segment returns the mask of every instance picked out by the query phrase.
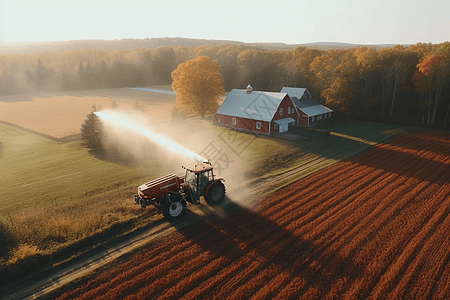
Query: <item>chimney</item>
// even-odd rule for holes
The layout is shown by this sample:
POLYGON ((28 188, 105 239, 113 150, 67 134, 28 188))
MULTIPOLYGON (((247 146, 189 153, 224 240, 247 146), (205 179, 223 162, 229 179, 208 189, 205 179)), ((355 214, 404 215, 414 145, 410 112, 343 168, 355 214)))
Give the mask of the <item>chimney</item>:
POLYGON ((246 88, 246 93, 248 94, 252 92, 253 90, 252 86, 249 84, 246 88))

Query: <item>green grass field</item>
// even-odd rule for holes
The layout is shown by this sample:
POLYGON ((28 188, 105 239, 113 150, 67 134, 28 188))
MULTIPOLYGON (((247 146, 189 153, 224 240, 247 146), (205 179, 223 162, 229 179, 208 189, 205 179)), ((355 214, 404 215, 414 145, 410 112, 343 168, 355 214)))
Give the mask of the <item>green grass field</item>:
POLYGON ((326 137, 319 136, 319 135, 306 129, 299 129, 300 135, 304 135, 308 138, 305 140, 297 140, 303 150, 327 158, 337 160, 341 160, 358 153, 376 144, 397 134, 413 129, 394 125, 356 121, 332 121, 323 123, 316 129, 325 129, 330 130, 330 136, 326 137))
MULTIPOLYGON (((22 210, 30 208, 43 208, 63 203, 72 202, 82 199, 87 195, 98 194, 125 185, 134 184, 145 175, 151 176, 151 170, 139 170, 107 162, 94 157, 85 149, 78 146, 80 142, 62 144, 32 133, 28 133, 17 128, 6 125, 0 123, 0 140, 1 144, 0 161, 0 214, 3 219, 8 213, 15 214, 22 210)), ((158 169, 153 171, 158 174, 158 169)))
POLYGON ((415 128, 386 124, 356 121, 332 121, 323 123, 315 129, 327 129, 332 133, 326 137, 320 136, 311 129, 299 128, 294 132, 296 136, 286 139, 258 138, 250 145, 246 157, 253 167, 252 172, 257 181, 288 173, 300 167, 305 166, 302 170, 285 177, 280 177, 280 180, 262 191, 265 194, 273 192, 287 185, 332 165, 342 160, 358 154, 374 145, 395 135, 409 131, 421 130, 415 128))

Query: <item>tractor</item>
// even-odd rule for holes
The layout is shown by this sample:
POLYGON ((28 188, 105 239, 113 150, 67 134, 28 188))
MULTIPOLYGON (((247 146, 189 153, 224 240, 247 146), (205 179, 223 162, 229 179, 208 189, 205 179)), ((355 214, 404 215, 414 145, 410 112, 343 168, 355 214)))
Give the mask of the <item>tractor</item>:
POLYGON ((225 179, 215 176, 211 162, 203 162, 187 168, 183 167, 186 171, 185 176, 180 176, 171 174, 155 179, 143 184, 138 187, 138 194, 134 196, 135 204, 140 204, 143 209, 149 205, 153 205, 159 209, 166 219, 172 221, 182 217, 184 210, 188 203, 199 205, 202 195, 209 205, 218 205, 224 198, 226 190, 223 183, 225 179))

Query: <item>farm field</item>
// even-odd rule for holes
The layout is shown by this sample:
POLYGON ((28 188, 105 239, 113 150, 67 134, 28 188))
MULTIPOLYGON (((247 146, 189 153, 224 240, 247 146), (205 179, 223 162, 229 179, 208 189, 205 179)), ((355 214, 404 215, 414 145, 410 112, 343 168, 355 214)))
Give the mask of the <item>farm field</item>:
MULTIPOLYGON (((175 159, 164 152, 166 150, 142 144, 146 155, 140 154, 140 160, 145 164, 141 166, 125 166, 97 158, 93 155, 77 141, 68 143, 61 143, 41 136, 37 134, 27 132, 13 126, 0 123, 0 168, 2 172, 0 179, 0 220, 8 218, 8 214, 17 214, 24 210, 42 208, 89 199, 91 195, 114 192, 115 188, 133 187, 133 190, 144 181, 170 173, 183 173, 181 165, 194 163, 188 159, 180 158, 175 159), (22 196, 18 198, 18 192, 22 192, 22 196), (168 162, 167 157, 172 158, 168 162)), ((275 160, 257 172, 263 172, 268 168, 276 168, 281 160, 285 160, 287 155, 299 158, 298 147, 273 140, 255 139, 245 153, 245 159, 229 155, 230 163, 228 169, 223 162, 223 176, 227 176, 233 181, 243 180, 246 174, 237 175, 245 160, 254 165, 261 165, 261 161, 271 159, 275 160), (257 150, 258 156, 251 156, 257 150)), ((208 124, 204 128, 191 134, 199 135, 211 129, 212 125, 208 124)), ((192 138, 191 141, 197 142, 202 147, 210 141, 192 138)), ((123 199, 124 203, 133 202, 131 198, 123 199)), ((249 135, 241 134, 241 141, 249 135)), ((123 151, 129 151, 126 147, 123 151)))
POLYGON ((257 210, 242 210, 239 214, 213 221, 205 221, 191 230, 182 230, 165 238, 121 264, 100 274, 90 281, 63 294, 57 299, 314 299, 346 298, 357 299, 448 299, 450 295, 450 215, 450 137, 447 133, 405 133, 385 143, 376 145, 364 154, 334 165, 287 187, 263 200, 257 210))
MULTIPOLYGON (((139 111, 143 113, 148 117, 166 120, 171 117, 171 110, 175 102, 175 95, 164 93, 160 93, 128 88, 118 88, 116 89, 90 90, 80 91, 42 93, 13 95, 0 97, 0 120, 12 124, 49 136, 57 138, 62 138, 80 133, 80 128, 86 117, 91 112, 93 104, 98 108, 110 108, 115 103, 118 109, 130 110, 134 108, 136 104, 140 107, 139 111)), ((154 86, 153 89, 166 90, 171 90, 171 86, 154 86)))
MULTIPOLYGON (((317 167, 322 168, 336 162, 344 156, 355 154, 369 145, 337 136, 331 136, 325 139, 315 135, 310 135, 308 140, 290 143, 272 139, 260 138, 244 133, 231 133, 225 128, 213 126, 208 120, 191 120, 180 123, 164 120, 165 116, 169 118, 175 95, 132 89, 113 89, 70 92, 70 97, 65 99, 63 94, 54 93, 47 98, 29 95, 0 96, 0 120, 8 120, 36 132, 58 138, 79 132, 86 115, 94 104, 109 107, 114 99, 120 108, 126 104, 133 106, 136 101, 148 104, 146 113, 155 115, 162 124, 158 130, 191 149, 206 156, 202 151, 210 144, 227 156, 214 158, 214 153, 208 152, 208 158, 212 158, 217 168, 224 170, 220 175, 233 180, 232 186, 245 185, 252 179, 269 177, 315 159, 320 156, 326 156, 328 160, 317 167), (52 105, 46 104, 46 100, 54 102, 55 106, 71 112, 74 116, 60 119, 53 119, 52 105), (2 105, 10 105, 15 108, 7 113, 2 105), (33 121, 36 116, 43 118, 46 122, 33 121), (105 105, 96 100, 101 98, 105 100, 105 105), (28 96, 28 101, 21 101, 28 96), (40 126, 48 126, 48 130, 40 126), (78 119, 74 115, 81 115, 78 119)), ((182 159, 175 161, 171 158, 168 164, 166 150, 152 148, 141 142, 137 145, 140 150, 136 157, 151 167, 137 169, 123 166, 97 159, 80 146, 79 142, 61 143, 0 123, 0 166, 3 171, 0 181, 0 188, 2 195, 0 202, 0 218, 6 218, 8 213, 14 214, 28 208, 42 208, 64 203, 71 203, 95 192, 104 191, 111 191, 111 187, 121 185, 138 185, 143 178, 153 178, 169 172, 182 172, 180 165, 192 163, 182 159), (21 189, 27 189, 28 195, 19 201, 11 201, 21 189), (164 163, 152 163, 155 159, 164 163)), ((392 126, 361 122, 348 125, 344 123, 335 123, 331 130, 346 133, 352 128, 359 128, 359 132, 352 132, 357 138, 367 138, 372 144, 392 135, 387 131, 392 126)), ((127 146, 122 148, 124 152, 135 151, 135 142, 126 142, 127 146)), ((170 90, 170 86, 157 86, 153 89, 170 90)), ((298 174, 292 181, 309 173, 298 174)))
POLYGON ((94 192, 108 191, 122 185, 133 184, 144 175, 151 176, 151 170, 138 170, 100 160, 88 153, 87 149, 76 147, 73 143, 62 144, 38 135, 30 133, 8 125, 0 124, 0 168, 1 172, 0 183, 1 196, 0 201, 0 217, 4 217, 9 213, 14 214, 21 210, 32 208, 41 208, 74 201, 84 198, 94 192))
MULTIPOLYGON (((91 112, 91 106, 111 107, 113 102, 152 128, 191 149, 211 159, 220 176, 226 177, 228 195, 244 206, 255 207, 254 201, 245 201, 247 191, 251 193, 257 189, 260 195, 264 195, 360 151, 394 134, 396 126, 392 125, 358 122, 335 122, 327 125, 338 134, 325 138, 307 132, 308 139, 298 138, 286 140, 254 136, 250 134, 239 133, 211 125, 210 120, 194 118, 182 121, 170 118, 175 95, 135 89, 111 89, 57 93, 41 93, 0 97, 0 120, 8 124, 0 123, 0 191, 0 224, 11 230, 12 238, 9 244, 5 242, 7 250, 0 259, 0 268, 5 267, 6 262, 14 268, 26 270, 20 263, 44 255, 49 258, 56 257, 59 250, 108 230, 134 223, 136 229, 161 217, 153 209, 141 210, 133 204, 132 198, 138 185, 145 181, 170 173, 182 173, 181 165, 192 164, 189 159, 170 154, 167 150, 128 136, 117 144, 125 160, 117 161, 97 157, 81 146, 80 141, 69 136, 78 133, 87 113, 91 112), (294 170, 294 176, 281 179, 278 175, 300 167, 307 167, 302 171, 294 170), (136 104, 146 112, 143 116, 139 116, 138 110, 133 109, 136 104), (265 179, 277 178, 277 184, 266 184, 265 179), (314 163, 317 158, 324 159, 319 163, 314 163), (315 164, 312 168, 306 165, 311 162, 315 164), (257 185, 262 182, 265 189, 257 185)), ((170 86, 158 86, 151 89, 170 91, 170 86)))

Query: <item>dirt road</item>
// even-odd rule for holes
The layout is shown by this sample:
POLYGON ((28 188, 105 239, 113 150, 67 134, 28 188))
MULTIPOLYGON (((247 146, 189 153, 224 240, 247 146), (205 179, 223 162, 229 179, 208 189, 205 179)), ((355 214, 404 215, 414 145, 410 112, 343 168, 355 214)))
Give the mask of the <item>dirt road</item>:
POLYGON ((196 206, 191 205, 182 219, 172 223, 166 222, 162 222, 157 224, 148 231, 135 236, 93 256, 70 265, 48 277, 43 279, 39 279, 40 274, 36 274, 25 282, 18 283, 11 289, 11 293, 0 298, 5 300, 16 299, 36 299, 54 291, 73 281, 78 280, 124 255, 153 242, 167 235, 176 231, 185 229, 189 226, 196 226, 206 219, 213 219, 232 214, 244 207, 248 209, 258 205, 258 201, 261 197, 261 191, 281 182, 286 181, 309 168, 313 168, 322 163, 327 159, 323 157, 318 158, 304 165, 298 167, 276 176, 259 181, 247 190, 240 189, 238 195, 228 195, 225 200, 223 205, 214 208, 203 204, 196 206), (30 280, 33 284, 29 285, 30 280))
MULTIPOLYGON (((157 225, 146 232, 133 237, 124 241, 109 249, 96 254, 93 256, 73 264, 63 269, 44 279, 39 279, 41 275, 38 273, 27 279, 26 282, 20 282, 11 287, 11 294, 7 295, 2 295, 1 300, 26 299, 36 299, 54 291, 73 281, 78 280, 124 255, 153 242, 164 236, 176 231, 198 224, 205 219, 213 219, 222 217, 234 213, 243 207, 239 203, 241 199, 236 201, 231 197, 226 198, 223 205, 215 208, 201 204, 198 206, 189 206, 185 216, 180 220, 171 223, 167 222, 163 222, 157 225), (30 281, 34 283, 27 286, 30 281)), ((288 176, 283 174, 276 177, 281 178, 271 178, 261 182, 251 188, 246 195, 251 195, 255 191, 260 189, 265 185, 269 185, 286 176, 288 176)), ((297 169, 289 171, 290 176, 297 170, 298 172, 304 170, 305 166, 302 166, 297 169)), ((312 162, 307 165, 310 166, 314 165, 312 162)), ((317 160, 316 164, 323 160, 317 160)), ((247 200, 244 204, 248 204, 247 200)))
MULTIPOLYGON (((143 246, 155 240, 176 230, 170 223, 165 222, 144 233, 123 242, 110 249, 97 254, 85 260, 76 263, 58 272, 47 278, 37 281, 26 288, 23 288, 1 299, 7 300, 20 299, 35 299, 59 288, 70 282, 81 278, 91 272, 109 263, 123 255, 143 246)), ((187 225, 189 220, 185 219, 183 223, 178 224, 178 226, 183 226, 187 225)), ((26 281, 37 280, 39 273, 33 277, 26 281)), ((19 287, 13 287, 16 289, 19 287)))

